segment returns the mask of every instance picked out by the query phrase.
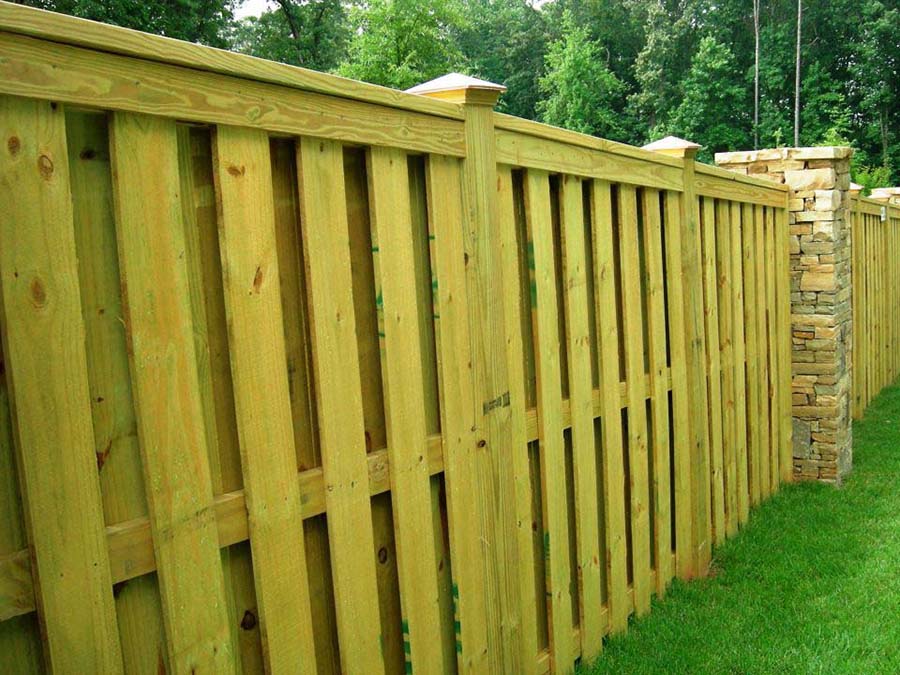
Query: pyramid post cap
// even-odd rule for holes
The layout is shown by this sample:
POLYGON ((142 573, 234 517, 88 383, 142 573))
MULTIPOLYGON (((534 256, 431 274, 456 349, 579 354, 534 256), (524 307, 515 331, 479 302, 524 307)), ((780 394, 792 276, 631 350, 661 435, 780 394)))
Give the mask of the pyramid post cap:
POLYGON ((406 93, 422 95, 458 103, 472 103, 494 106, 501 94, 507 90, 506 86, 458 73, 450 73, 407 89, 406 93))
POLYGON ((671 156, 680 157, 693 157, 703 146, 699 144, 671 135, 643 146, 643 149, 671 156))

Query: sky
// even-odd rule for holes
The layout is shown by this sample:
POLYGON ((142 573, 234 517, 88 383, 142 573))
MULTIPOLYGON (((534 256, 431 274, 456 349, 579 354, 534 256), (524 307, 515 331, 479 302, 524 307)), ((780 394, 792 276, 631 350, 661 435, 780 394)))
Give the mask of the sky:
POLYGON ((235 10, 235 16, 238 18, 244 18, 248 16, 258 16, 271 5, 274 4, 271 0, 246 0, 235 10))

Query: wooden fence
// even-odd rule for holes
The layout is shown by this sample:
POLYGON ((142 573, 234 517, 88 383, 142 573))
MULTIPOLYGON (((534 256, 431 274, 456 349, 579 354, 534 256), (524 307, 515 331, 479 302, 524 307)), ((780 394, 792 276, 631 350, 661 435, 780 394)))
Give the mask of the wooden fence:
POLYGON ((900 258, 900 205, 887 203, 867 198, 855 197, 851 199, 852 281, 853 340, 852 345, 852 401, 854 418, 860 418, 873 397, 900 375, 900 267, 897 263, 900 258))
POLYGON ((401 93, 223 52, 0 3, 0 266, 3 380, 0 384, 0 672, 80 672, 564 672, 600 653, 604 634, 624 630, 630 613, 643 614, 673 579, 705 575, 713 546, 736 532, 754 506, 791 478, 789 266, 786 187, 497 114, 478 101, 464 105, 401 93))

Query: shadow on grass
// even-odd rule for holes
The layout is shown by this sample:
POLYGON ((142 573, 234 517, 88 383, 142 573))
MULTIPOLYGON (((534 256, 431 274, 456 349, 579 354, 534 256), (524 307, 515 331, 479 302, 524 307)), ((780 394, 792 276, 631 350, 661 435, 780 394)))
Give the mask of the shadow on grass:
POLYGON ((752 513, 750 521, 737 537, 715 551, 711 577, 687 584, 676 582, 663 601, 654 601, 652 614, 631 624, 626 635, 609 639, 599 660, 580 670, 584 673, 900 673, 900 387, 886 389, 871 405, 864 419, 854 425, 854 470, 841 489, 810 483, 789 485, 752 513))

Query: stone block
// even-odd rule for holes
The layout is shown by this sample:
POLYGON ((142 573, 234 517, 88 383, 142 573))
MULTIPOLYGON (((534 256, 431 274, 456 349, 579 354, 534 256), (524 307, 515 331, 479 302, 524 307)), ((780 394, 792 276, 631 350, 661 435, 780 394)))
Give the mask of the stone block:
POLYGON ((815 198, 815 211, 836 211, 841 205, 841 190, 817 190, 815 198))
POLYGON ((824 146, 822 147, 789 148, 787 155, 789 159, 808 160, 835 159, 842 159, 849 158, 852 154, 852 148, 840 146, 824 146))
POLYGON ((836 184, 837 178, 837 174, 832 168, 821 169, 785 171, 784 176, 784 182, 790 186, 792 190, 824 190, 833 188, 836 184))
POLYGON ((822 273, 804 272, 801 277, 800 286, 801 290, 818 291, 826 291, 835 290, 836 284, 835 275, 831 273, 822 273))

